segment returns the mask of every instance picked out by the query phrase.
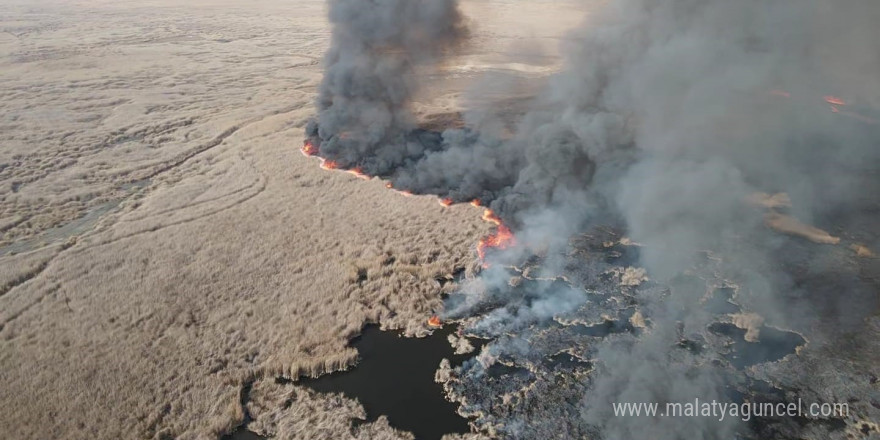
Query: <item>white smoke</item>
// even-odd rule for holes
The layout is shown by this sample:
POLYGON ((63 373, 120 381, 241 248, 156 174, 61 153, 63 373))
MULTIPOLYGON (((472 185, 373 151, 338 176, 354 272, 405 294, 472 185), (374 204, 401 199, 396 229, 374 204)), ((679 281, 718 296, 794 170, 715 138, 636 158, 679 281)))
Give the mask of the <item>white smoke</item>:
MULTIPOLYGON (((396 187, 467 201, 476 197, 487 202, 511 224, 523 246, 504 257, 515 260, 541 246, 545 272, 562 272, 569 238, 593 225, 609 222, 623 228, 632 240, 642 244, 640 261, 652 279, 673 285, 669 297, 645 299, 641 305, 651 324, 646 333, 623 345, 614 339, 596 346, 597 368, 583 403, 584 421, 604 438, 729 438, 741 425, 677 419, 648 424, 607 415, 612 401, 674 401, 719 398, 725 386, 724 372, 671 349, 688 332, 704 330, 709 318, 699 309, 702 292, 675 288, 675 278, 692 267, 700 251, 722 256, 721 272, 743 284, 740 302, 782 325, 824 319, 854 322, 866 310, 835 303, 819 314, 808 287, 795 291, 787 263, 800 257, 782 251, 787 244, 764 227, 764 212, 744 203, 752 192, 787 193, 793 204, 792 214, 807 223, 850 226, 869 224, 877 205, 880 126, 869 114, 880 102, 880 2, 869 0, 822 1, 818 0, 612 0, 604 3, 566 41, 566 65, 520 121, 512 139, 498 139, 496 130, 484 133, 471 128, 448 130, 441 135, 419 133, 407 110, 416 83, 410 65, 435 61, 464 36, 454 1, 370 2, 331 0, 331 17, 335 28, 317 124, 309 131, 321 145, 321 153, 393 179, 396 187), (839 96, 848 104, 831 106, 825 95, 839 96), (786 305, 793 295, 798 298, 797 308, 786 305)), ((473 326, 480 331, 501 334, 574 311, 587 300, 573 290, 539 289, 526 295, 510 294, 509 277, 489 270, 468 298, 449 305, 454 315, 480 311, 488 302, 496 305, 473 326)), ((828 258, 810 265, 810 277, 833 276, 840 269, 828 258)))

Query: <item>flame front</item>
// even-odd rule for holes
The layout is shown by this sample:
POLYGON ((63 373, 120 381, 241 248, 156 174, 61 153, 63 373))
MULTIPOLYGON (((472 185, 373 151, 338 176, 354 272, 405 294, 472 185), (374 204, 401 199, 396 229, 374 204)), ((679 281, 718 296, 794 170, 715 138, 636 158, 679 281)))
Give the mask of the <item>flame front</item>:
POLYGON ((840 98, 833 96, 825 96, 824 99, 825 101, 833 106, 843 106, 847 105, 845 101, 840 98))
MULTIPOLYGON (((508 227, 503 225, 499 225, 496 230, 496 232, 483 239, 478 243, 477 250, 480 260, 485 260, 488 249, 506 249, 515 244, 515 237, 508 227)), ((482 266, 489 267, 485 262, 482 266)))
POLYGON ((335 161, 323 159, 320 165, 321 168, 327 170, 335 170, 339 168, 338 164, 335 161))
POLYGON ((434 315, 429 318, 427 322, 430 327, 438 327, 436 328, 442 327, 442 322, 438 316, 434 315))
POLYGON ((875 125, 880 123, 877 119, 854 112, 841 109, 843 107, 848 106, 848 103, 843 99, 833 96, 825 96, 824 99, 831 107, 831 111, 834 113, 856 119, 868 124, 875 125))
MULTIPOLYGON (((506 249, 515 244, 515 237, 509 228, 503 224, 501 218, 490 209, 483 209, 482 220, 495 224, 496 228, 493 233, 479 241, 477 248, 478 255, 484 268, 488 267, 485 258, 489 249, 506 249)), ((344 171, 364 180, 369 180, 371 177, 363 172, 362 168, 341 169, 338 162, 321 157, 320 167, 325 170, 339 170, 344 171)), ((317 156, 320 152, 318 146, 310 140, 305 140, 301 149, 302 154, 306 156, 317 156)), ((386 182, 385 186, 404 196, 414 196, 411 191, 394 189, 392 182, 386 182)), ((432 316, 428 321, 429 326, 441 327, 442 323, 438 316, 432 316)), ((449 207, 455 202, 449 197, 437 200, 442 206, 449 207)), ((474 207, 481 207, 482 203, 480 199, 475 199, 470 202, 474 207)))
MULTIPOLYGON (((873 125, 880 124, 880 120, 854 112, 841 109, 851 104, 841 98, 831 95, 823 95, 823 101, 830 105, 830 109, 833 113, 849 117, 873 125)), ((777 89, 775 90, 770 90, 769 94, 776 96, 788 98, 792 96, 789 92, 777 89)))
POLYGON ((312 156, 317 155, 319 151, 317 146, 309 140, 305 140, 301 149, 301 152, 306 156, 312 156))
POLYGON ((392 190, 397 193, 402 195, 406 197, 410 197, 413 196, 413 193, 407 190, 399 190, 394 188, 392 183, 390 182, 386 182, 385 187, 392 190))
POLYGON ((483 263, 483 267, 487 269, 488 265, 485 260, 488 249, 506 249, 516 244, 515 237, 509 228, 503 224, 502 220, 490 209, 485 209, 481 219, 496 224, 496 231, 479 242, 477 248, 478 256, 483 263))
POLYGON ((485 209, 482 218, 485 221, 490 222, 498 226, 503 226, 501 219, 490 209, 485 209))
MULTIPOLYGON (((320 152, 318 146, 310 140, 305 140, 301 149, 302 154, 308 157, 317 156, 320 152)), ((324 158, 320 158, 321 162, 320 167, 325 170, 340 170, 339 164, 335 161, 324 158)), ((359 178, 365 180, 369 180, 371 177, 363 172, 361 168, 355 167, 356 168, 342 170, 359 178)))
POLYGON ((365 180, 370 180, 371 178, 370 176, 364 173, 360 167, 356 167, 351 169, 346 170, 347 173, 351 174, 360 179, 365 180))

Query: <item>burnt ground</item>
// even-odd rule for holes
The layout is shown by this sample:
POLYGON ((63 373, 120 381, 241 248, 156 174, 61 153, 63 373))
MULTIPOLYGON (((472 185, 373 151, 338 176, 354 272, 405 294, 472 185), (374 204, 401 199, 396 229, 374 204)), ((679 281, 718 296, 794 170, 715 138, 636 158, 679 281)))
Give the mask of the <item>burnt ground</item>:
POLYGON ((688 327, 680 329, 678 343, 669 347, 666 362, 670 365, 696 366, 721 376, 726 400, 734 402, 847 402, 850 414, 842 417, 755 418, 737 428, 742 438, 808 439, 880 438, 876 424, 880 417, 880 315, 877 311, 878 269, 877 259, 859 257, 844 243, 838 246, 818 245, 796 237, 782 237, 766 231, 773 247, 769 254, 777 260, 772 270, 790 275, 775 285, 781 314, 767 313, 762 299, 747 283, 737 284, 736 275, 721 259, 708 253, 697 259, 689 272, 663 284, 645 280, 637 285, 625 279, 626 269, 638 263, 639 247, 629 244, 613 228, 595 228, 572 240, 562 273, 548 274, 545 268, 548 256, 535 256, 506 268, 491 268, 510 277, 509 287, 483 293, 483 300, 465 320, 477 336, 496 338, 478 358, 455 370, 445 385, 448 393, 463 404, 461 412, 476 419, 479 428, 506 438, 564 438, 601 437, 594 427, 584 421, 584 397, 590 394, 604 362, 600 351, 609 347, 630 347, 654 330, 649 310, 658 300, 675 304, 670 298, 693 298, 700 306, 686 310, 688 327), (498 316, 501 309, 516 315, 540 295, 565 296, 568 290, 584 292, 585 303, 572 312, 509 327, 485 329, 486 316, 498 316))

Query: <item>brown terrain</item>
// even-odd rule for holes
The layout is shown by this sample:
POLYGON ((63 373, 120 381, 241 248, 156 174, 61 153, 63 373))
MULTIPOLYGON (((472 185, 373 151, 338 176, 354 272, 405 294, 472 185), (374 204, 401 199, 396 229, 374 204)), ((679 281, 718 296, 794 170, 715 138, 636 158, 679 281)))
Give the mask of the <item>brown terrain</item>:
MULTIPOLYGON (((491 229, 471 205, 441 206, 433 196, 404 197, 386 189, 383 182, 320 169, 317 160, 299 154, 304 125, 311 115, 329 33, 322 0, 280 1, 201 0, 193 1, 5 1, 0 23, 0 304, 0 401, 7 410, 0 428, 8 438, 31 439, 215 439, 239 426, 245 416, 239 394, 251 387, 249 410, 254 430, 281 438, 407 438, 409 434, 393 431, 384 419, 352 429, 351 419, 364 417, 361 405, 337 395, 320 395, 295 386, 274 384, 274 378, 313 375, 348 367, 357 355, 346 343, 370 321, 414 335, 426 332, 426 318, 440 306, 441 278, 475 264, 475 243, 491 229)), ((416 106, 422 116, 454 114, 461 101, 460 79, 494 69, 539 77, 552 70, 555 58, 545 53, 562 30, 548 19, 555 14, 542 3, 514 9, 502 2, 474 1, 465 4, 467 14, 494 8, 498 23, 475 28, 475 44, 447 69, 448 87, 416 106), (534 65, 506 63, 504 50, 533 51, 534 65)))

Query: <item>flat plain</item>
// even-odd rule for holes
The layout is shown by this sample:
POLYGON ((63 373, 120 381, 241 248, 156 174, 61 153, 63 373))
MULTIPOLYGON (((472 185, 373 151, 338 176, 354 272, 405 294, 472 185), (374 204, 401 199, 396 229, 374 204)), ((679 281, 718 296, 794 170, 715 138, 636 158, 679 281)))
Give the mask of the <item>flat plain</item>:
MULTIPOLYGON (((274 378, 321 374, 349 366, 358 355, 346 343, 370 321, 417 336, 426 332, 425 318, 441 305, 440 294, 453 285, 439 282, 458 270, 475 268, 474 243, 489 230, 478 209, 465 204, 445 208, 430 196, 406 197, 386 189, 383 182, 320 169, 317 159, 300 155, 303 127, 311 116, 330 32, 322 0, 99 1, 5 0, 0 18, 0 398, 6 410, 0 428, 9 438, 110 439, 217 439, 253 416, 252 429, 281 438, 407 438, 382 420, 353 428, 352 419, 364 416, 360 405, 339 395, 320 395, 295 386, 277 384, 274 378)), ((447 67, 448 82, 415 107, 421 113, 448 113, 462 102, 462 79, 493 69, 540 77, 553 69, 552 49, 561 30, 546 18, 554 15, 543 1, 513 9, 507 1, 465 1, 465 14, 494 12, 497 22, 475 28, 474 45, 447 67), (532 54, 532 64, 511 63, 504 50, 532 54)))

